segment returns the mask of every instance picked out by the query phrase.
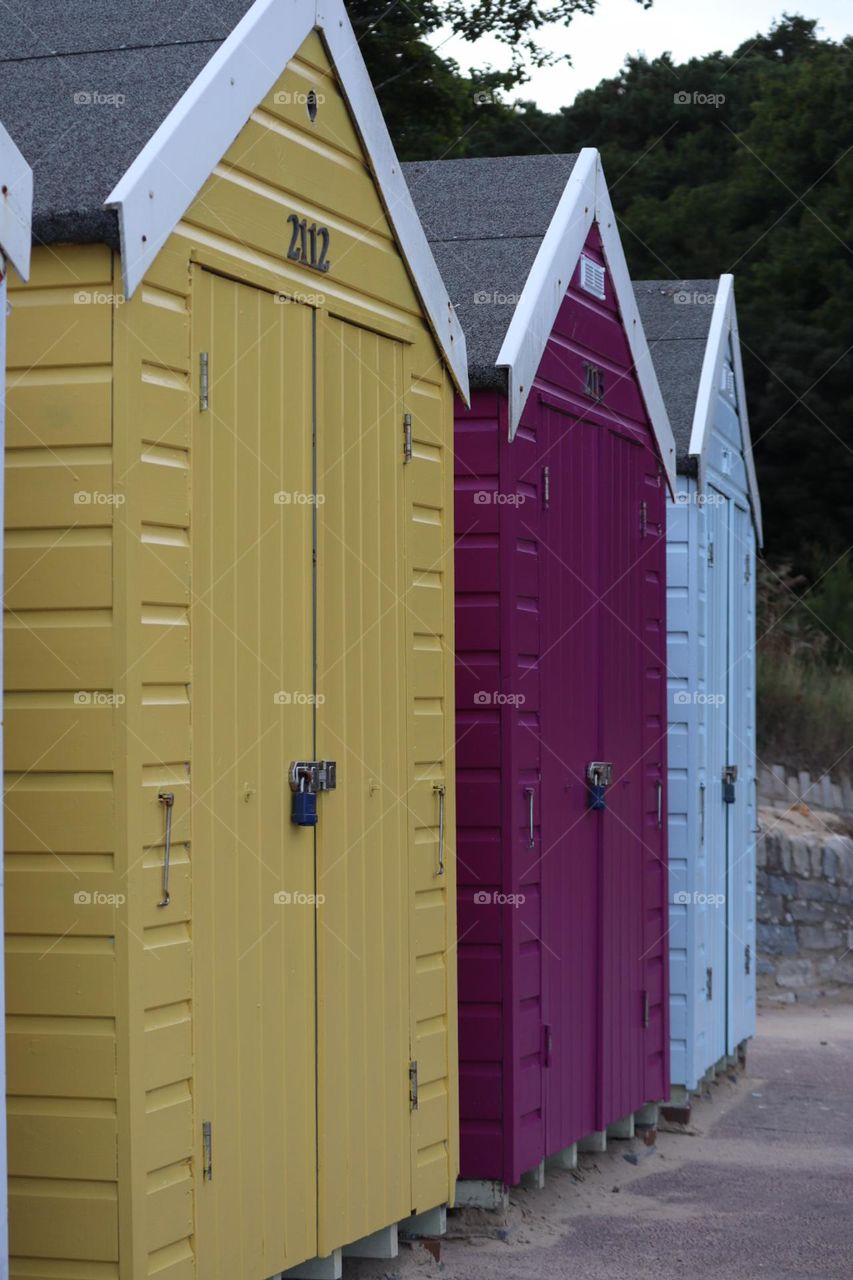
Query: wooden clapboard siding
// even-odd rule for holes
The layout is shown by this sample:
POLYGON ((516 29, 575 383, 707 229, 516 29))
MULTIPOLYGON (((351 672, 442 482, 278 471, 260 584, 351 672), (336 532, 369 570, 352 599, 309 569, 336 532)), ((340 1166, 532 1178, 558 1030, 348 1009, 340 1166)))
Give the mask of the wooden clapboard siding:
POLYGON ((406 634, 409 710, 408 787, 412 877, 411 951, 414 970, 411 1022, 412 1056, 418 1063, 419 1107, 414 1115, 412 1209, 420 1211, 452 1198, 458 1169, 458 1120, 456 958, 456 849, 455 766, 453 495, 452 391, 430 336, 423 330, 411 349, 406 404, 412 415, 413 459, 406 469, 406 634), (436 783, 446 786, 444 871, 438 870, 438 800, 434 790, 436 783))
POLYGON ((123 1101, 129 1146, 122 1153, 123 1263, 136 1274, 181 1280, 193 1274, 192 929, 190 838, 190 631, 191 607, 190 558, 190 295, 185 253, 175 253, 170 243, 159 256, 140 289, 116 315, 116 469, 125 479, 129 496, 116 546, 116 620, 122 631, 127 687, 126 733, 123 745, 123 803, 116 813, 127 845, 130 943, 127 1088, 123 1101), (160 910, 164 848, 164 810, 157 797, 162 789, 175 793, 169 908, 160 910))
POLYGON ((125 938, 115 897, 127 893, 113 823, 117 721, 111 569, 116 518, 111 415, 114 261, 106 247, 35 250, 30 285, 11 279, 7 386, 6 627, 6 963, 11 1275, 59 1275, 62 1263, 103 1279, 118 1275, 116 1028, 120 1015, 117 975, 125 938))

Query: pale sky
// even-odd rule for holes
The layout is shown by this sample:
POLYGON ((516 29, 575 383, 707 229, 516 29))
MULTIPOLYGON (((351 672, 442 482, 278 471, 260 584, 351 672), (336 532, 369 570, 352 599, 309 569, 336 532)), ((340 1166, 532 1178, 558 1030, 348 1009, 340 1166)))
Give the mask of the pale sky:
MULTIPOLYGON (((545 110, 554 111, 570 103, 580 90, 596 85, 601 79, 615 75, 628 55, 640 52, 651 58, 670 50, 677 63, 716 50, 730 51, 756 34, 767 32, 773 20, 788 12, 818 19, 821 36, 836 40, 853 33, 853 3, 849 0, 763 0, 656 0, 652 9, 646 11, 634 0, 601 0, 594 15, 576 15, 569 27, 540 33, 559 51, 571 52, 573 64, 533 72, 531 80, 510 97, 533 98, 545 110)), ((439 33, 432 43, 441 45, 442 55, 453 57, 463 69, 487 64, 503 69, 510 62, 509 52, 495 40, 486 37, 474 47, 457 38, 446 39, 446 33, 439 33)))

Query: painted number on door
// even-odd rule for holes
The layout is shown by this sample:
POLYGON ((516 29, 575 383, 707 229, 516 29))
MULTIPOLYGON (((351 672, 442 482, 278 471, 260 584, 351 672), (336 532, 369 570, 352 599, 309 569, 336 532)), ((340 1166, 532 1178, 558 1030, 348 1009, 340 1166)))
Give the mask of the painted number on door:
POLYGON ((326 273, 330 268, 328 254, 330 243, 330 233, 327 227, 319 226, 316 222, 308 223, 307 219, 292 213, 286 218, 291 228, 291 236, 286 258, 300 263, 312 269, 326 273))

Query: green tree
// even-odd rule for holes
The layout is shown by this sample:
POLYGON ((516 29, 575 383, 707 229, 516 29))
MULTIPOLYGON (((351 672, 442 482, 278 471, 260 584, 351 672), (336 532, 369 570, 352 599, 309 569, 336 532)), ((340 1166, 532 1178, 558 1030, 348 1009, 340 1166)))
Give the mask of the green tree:
POLYGON ((786 15, 769 33, 744 43, 729 56, 718 53, 677 65, 670 58, 629 60, 620 75, 581 95, 543 135, 543 144, 556 151, 596 144, 602 153, 634 276, 710 276, 733 271, 746 368, 748 403, 764 510, 767 549, 772 559, 809 570, 807 547, 820 541, 826 564, 850 546, 853 519, 853 195, 853 39, 838 44, 818 38, 815 21, 786 15))
MULTIPOLYGON (((547 122, 548 117, 527 103, 524 123, 501 96, 527 80, 530 68, 571 60, 567 54, 557 55, 548 45, 549 31, 555 27, 568 25, 576 13, 593 14, 600 0, 455 0, 347 0, 347 7, 398 153, 405 160, 492 154, 502 138, 507 151, 521 153, 531 149, 531 121, 547 122), (428 40, 444 28, 472 43, 489 33, 512 51, 511 66, 503 72, 486 66, 464 76, 455 62, 444 58, 428 40)), ((635 0, 644 8, 650 8, 654 0, 635 0)))

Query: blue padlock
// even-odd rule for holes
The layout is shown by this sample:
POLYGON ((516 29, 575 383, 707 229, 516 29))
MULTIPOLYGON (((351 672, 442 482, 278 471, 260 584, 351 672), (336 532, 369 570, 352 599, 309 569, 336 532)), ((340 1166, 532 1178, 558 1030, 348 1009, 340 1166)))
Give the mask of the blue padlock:
POLYGON ((300 790, 293 793, 292 824, 303 826, 316 826, 318 821, 317 810, 317 798, 316 793, 305 790, 300 790))
POLYGON ((605 785, 598 783, 589 783, 589 808, 596 811, 602 811, 606 809, 605 792, 605 785))

